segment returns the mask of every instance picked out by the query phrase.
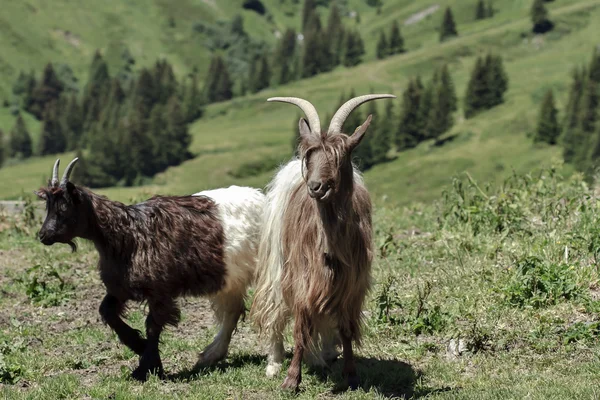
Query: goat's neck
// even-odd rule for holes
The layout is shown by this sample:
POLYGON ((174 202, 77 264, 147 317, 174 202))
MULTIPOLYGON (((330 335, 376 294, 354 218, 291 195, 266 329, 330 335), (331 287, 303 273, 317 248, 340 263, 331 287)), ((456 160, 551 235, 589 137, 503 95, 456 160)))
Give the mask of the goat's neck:
POLYGON ((89 191, 86 195, 85 203, 88 208, 87 212, 88 218, 83 232, 80 236, 93 242, 98 249, 106 247, 108 241, 116 241, 121 242, 126 239, 128 226, 126 227, 122 218, 126 216, 126 206, 121 203, 110 200, 102 196, 97 195, 89 191))

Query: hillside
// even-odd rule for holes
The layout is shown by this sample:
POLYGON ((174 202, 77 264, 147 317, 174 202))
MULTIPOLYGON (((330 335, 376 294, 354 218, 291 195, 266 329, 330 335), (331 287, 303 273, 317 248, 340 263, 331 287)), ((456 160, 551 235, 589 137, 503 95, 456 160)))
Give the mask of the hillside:
MULTIPOLYGON (((434 68, 448 62, 460 98, 463 94, 474 60, 481 53, 492 50, 502 55, 510 81, 505 104, 466 121, 457 113, 457 122, 447 136, 452 139, 437 148, 426 142, 412 150, 400 153, 394 161, 376 167, 366 173, 367 183, 378 201, 385 197, 394 204, 407 204, 413 201, 427 201, 437 197, 452 175, 467 170, 476 178, 488 180, 500 179, 515 170, 526 171, 560 157, 560 150, 554 147, 534 146, 527 136, 534 128, 542 95, 547 88, 554 89, 560 110, 566 101, 570 70, 576 65, 588 62, 598 33, 596 21, 600 20, 600 0, 548 2, 556 29, 543 37, 530 36, 529 1, 522 0, 495 5, 496 13, 493 19, 474 21, 472 3, 461 1, 439 2, 453 6, 459 32, 459 38, 439 44, 436 30, 441 17, 441 8, 417 23, 401 26, 408 52, 382 61, 371 60, 354 68, 338 68, 332 72, 207 107, 206 116, 192 125, 194 159, 156 176, 152 185, 130 188, 109 188, 98 191, 123 201, 154 193, 188 193, 207 188, 232 184, 265 185, 273 171, 238 180, 227 173, 248 162, 289 157, 292 127, 299 112, 294 107, 265 103, 266 98, 275 95, 293 95, 307 98, 317 106, 322 116, 331 111, 342 92, 388 91, 400 97, 408 79, 418 73, 427 81, 434 68)), ((84 74, 95 47, 107 48, 114 37, 125 42, 140 64, 153 62, 156 57, 165 56, 174 64, 179 73, 208 55, 197 42, 193 50, 184 33, 172 37, 167 34, 166 16, 175 12, 182 21, 174 29, 183 31, 198 18, 225 18, 240 10, 234 7, 222 9, 211 3, 190 1, 164 11, 159 1, 147 10, 130 5, 119 11, 119 15, 128 15, 119 22, 107 3, 92 5, 103 9, 63 18, 58 15, 70 15, 66 5, 35 14, 41 21, 31 33, 19 35, 29 44, 3 43, 1 55, 16 69, 31 64, 30 46, 47 53, 35 55, 34 59, 67 59, 78 74, 84 74), (40 40, 56 21, 64 22, 67 29, 80 35, 82 44, 78 49, 67 43, 55 44, 56 53, 40 40), (104 29, 86 22, 91 14, 111 28, 107 36, 94 34, 104 29), (117 27, 127 25, 127 35, 117 27), (214 11, 205 13, 207 6, 214 11)), ((15 198, 41 184, 47 178, 55 156, 38 158, 0 169, 0 180, 12 183, 0 188, 0 198, 15 198)), ((403 22, 431 5, 408 1, 385 2, 380 15, 360 1, 350 2, 361 14, 360 30, 366 42, 376 40, 377 32, 395 19, 403 22)), ((262 24, 256 12, 244 11, 245 24, 250 32, 268 39, 272 34, 268 24, 262 24)), ((25 6, 12 5, 15 17, 3 22, 4 29, 17 29, 14 21, 24 18, 25 6)), ((292 20, 282 13, 274 13, 273 24, 281 29, 292 20)), ((0 121, 6 131, 10 128, 11 118, 3 108, 0 121)), ((277 9, 272 3, 264 2, 269 9, 277 9)), ((30 130, 35 134, 37 130, 32 123, 30 130)))

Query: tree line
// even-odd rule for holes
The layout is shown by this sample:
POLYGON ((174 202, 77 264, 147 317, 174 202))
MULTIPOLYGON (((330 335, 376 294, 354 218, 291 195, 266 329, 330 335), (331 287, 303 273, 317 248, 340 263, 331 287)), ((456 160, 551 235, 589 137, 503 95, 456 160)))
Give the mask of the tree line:
POLYGON ((8 141, 8 153, 10 157, 25 158, 35 155, 46 155, 76 150, 81 159, 77 174, 80 183, 94 187, 121 185, 131 186, 173 165, 177 165, 191 156, 189 149, 191 138, 186 124, 201 116, 204 100, 198 86, 196 74, 192 74, 182 82, 177 81, 171 65, 163 60, 159 60, 150 68, 142 68, 137 75, 125 77, 122 73, 111 78, 107 65, 100 52, 96 52, 91 63, 88 80, 80 95, 74 90, 68 90, 66 84, 57 75, 51 62, 46 65, 39 80, 33 73, 21 73, 14 85, 13 92, 18 100, 19 107, 41 121, 41 128, 37 149, 33 149, 31 137, 20 110, 8 141))
POLYGON ((552 91, 547 91, 541 104, 534 138, 534 142, 544 142, 550 144, 561 144, 564 161, 572 165, 590 181, 597 175, 600 169, 600 125, 598 121, 600 117, 600 50, 596 47, 593 52, 589 66, 578 66, 572 72, 569 93, 562 120, 559 118, 552 91))

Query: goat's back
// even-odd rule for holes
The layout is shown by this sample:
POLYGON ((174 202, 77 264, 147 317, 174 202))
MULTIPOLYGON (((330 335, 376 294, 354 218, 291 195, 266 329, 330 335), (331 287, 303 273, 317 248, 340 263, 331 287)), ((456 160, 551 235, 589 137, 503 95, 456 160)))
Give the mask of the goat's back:
POLYGON ((246 287, 253 279, 256 266, 262 215, 265 206, 266 198, 260 190, 253 188, 233 185, 229 187, 203 191, 193 195, 196 196, 204 196, 213 200, 218 210, 218 216, 223 228, 224 238, 224 256, 226 272, 226 282, 223 291, 240 290, 246 287))

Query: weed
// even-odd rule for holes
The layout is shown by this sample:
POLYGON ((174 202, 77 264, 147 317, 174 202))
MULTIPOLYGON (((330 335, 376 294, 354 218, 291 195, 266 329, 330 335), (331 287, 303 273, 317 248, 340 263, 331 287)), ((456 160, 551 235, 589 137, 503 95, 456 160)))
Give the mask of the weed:
POLYGON ((59 272, 59 269, 65 269, 65 266, 59 267, 38 264, 26 270, 24 277, 17 280, 24 285, 27 296, 31 299, 33 303, 44 307, 57 306, 62 304, 74 294, 74 286, 63 279, 59 272))
POLYGON ((507 284, 502 290, 508 303, 519 307, 528 306, 537 308, 555 304, 562 299, 567 300, 578 299, 584 297, 584 292, 577 282, 577 276, 574 271, 575 266, 562 263, 556 264, 536 256, 526 256, 517 261, 516 266, 507 284))

